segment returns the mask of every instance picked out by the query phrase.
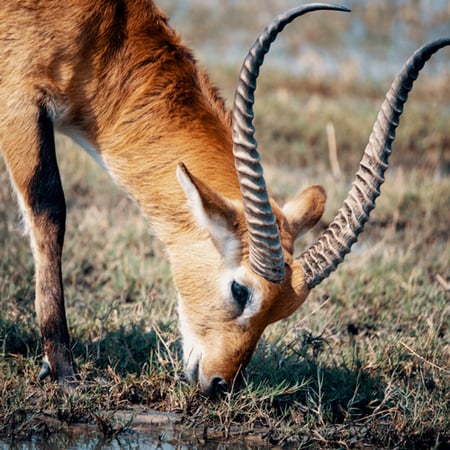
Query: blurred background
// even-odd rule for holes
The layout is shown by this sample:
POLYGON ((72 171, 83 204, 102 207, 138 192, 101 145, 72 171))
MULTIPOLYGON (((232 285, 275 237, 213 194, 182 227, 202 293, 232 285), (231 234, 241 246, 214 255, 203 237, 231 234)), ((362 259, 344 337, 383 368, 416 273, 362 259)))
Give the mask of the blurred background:
MULTIPOLYGON (((318 76, 378 78, 394 75, 406 57, 416 48, 431 39, 450 34, 450 2, 446 0, 342 0, 336 2, 351 8, 352 14, 332 12, 316 12, 288 27, 276 44, 277 50, 272 52, 268 60, 268 65, 275 64, 278 68, 283 67, 292 73, 311 74, 318 76)), ((200 61, 206 65, 234 65, 239 64, 256 35, 273 16, 307 1, 289 0, 211 0, 207 2, 200 0, 158 0, 158 4, 170 17, 171 23, 191 45, 200 61)), ((449 70, 449 57, 441 56, 430 67, 429 71, 449 70)))
MULTIPOLYGON (((351 13, 319 11, 298 19, 286 28, 273 45, 265 60, 258 83, 255 107, 256 136, 260 145, 263 161, 278 166, 302 168, 312 175, 334 170, 336 175, 344 174, 352 177, 382 101, 394 78, 413 51, 430 40, 450 35, 450 2, 445 0, 342 0, 336 2, 351 8, 351 13), (336 147, 339 168, 330 167, 330 145, 336 147)), ((296 0, 209 0, 158 0, 158 5, 169 15, 171 24, 192 49, 201 66, 207 70, 231 106, 239 67, 254 39, 272 17, 304 2, 296 0)), ((430 173, 450 174, 450 138, 448 130, 450 119, 450 65, 449 49, 443 49, 429 61, 415 86, 398 131, 392 163, 393 167, 424 168, 430 173)), ((283 196, 274 185, 274 194, 283 196)))

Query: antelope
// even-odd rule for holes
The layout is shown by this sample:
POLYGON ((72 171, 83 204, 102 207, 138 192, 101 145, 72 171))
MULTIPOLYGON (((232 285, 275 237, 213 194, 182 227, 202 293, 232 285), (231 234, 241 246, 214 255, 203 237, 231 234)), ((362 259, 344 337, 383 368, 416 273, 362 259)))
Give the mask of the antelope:
POLYGON ((363 228, 379 194, 398 121, 414 79, 432 54, 450 43, 450 39, 442 39, 424 46, 413 55, 393 84, 380 111, 354 183, 340 212, 314 244, 294 258, 294 240, 321 219, 326 196, 321 186, 311 186, 280 207, 268 194, 254 134, 253 119, 254 89, 261 64, 277 34, 295 18, 315 10, 350 11, 344 7, 317 3, 301 6, 275 18, 259 36, 244 61, 239 77, 233 107, 228 111, 221 96, 168 23, 166 15, 150 0, 41 0, 13 0, 1 2, 0 21, 0 145, 18 201, 35 263, 35 305, 44 354, 40 379, 48 377, 65 385, 76 376, 65 312, 61 264, 65 228, 66 208, 55 152, 54 128, 81 144, 141 208, 168 253, 179 300, 179 314, 186 378, 210 395, 229 386, 245 368, 266 325, 291 315, 305 300, 311 290, 337 268, 363 228))

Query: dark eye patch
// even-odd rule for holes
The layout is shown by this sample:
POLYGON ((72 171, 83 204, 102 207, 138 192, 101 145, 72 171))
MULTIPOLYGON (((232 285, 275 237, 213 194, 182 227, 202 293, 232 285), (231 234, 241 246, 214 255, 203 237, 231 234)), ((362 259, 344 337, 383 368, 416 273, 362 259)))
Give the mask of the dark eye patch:
POLYGON ((231 294, 232 292, 233 299, 239 306, 242 310, 244 309, 250 297, 251 293, 251 292, 246 286, 242 285, 235 281, 233 281, 231 285, 231 294))

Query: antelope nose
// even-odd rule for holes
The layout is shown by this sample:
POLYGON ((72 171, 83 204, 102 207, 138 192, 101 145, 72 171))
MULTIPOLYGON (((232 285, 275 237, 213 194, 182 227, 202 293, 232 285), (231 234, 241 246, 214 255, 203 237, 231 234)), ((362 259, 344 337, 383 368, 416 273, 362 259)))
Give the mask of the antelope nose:
POLYGON ((223 378, 219 377, 213 377, 210 382, 208 386, 204 390, 205 393, 211 396, 217 396, 222 394, 229 389, 229 385, 223 378))

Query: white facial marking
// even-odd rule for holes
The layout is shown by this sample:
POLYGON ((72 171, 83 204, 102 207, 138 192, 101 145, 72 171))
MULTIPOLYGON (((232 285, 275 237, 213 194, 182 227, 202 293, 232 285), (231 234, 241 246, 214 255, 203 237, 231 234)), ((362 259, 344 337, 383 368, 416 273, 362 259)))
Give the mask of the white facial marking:
POLYGON ((203 353, 203 347, 192 331, 185 314, 183 300, 180 295, 178 298, 178 305, 180 329, 183 339, 183 354, 184 370, 190 381, 197 381, 199 366, 203 353))
POLYGON ((255 277, 251 275, 245 267, 239 266, 237 268, 226 270, 223 275, 220 283, 221 297, 228 300, 231 304, 234 302, 231 291, 231 283, 234 281, 248 288, 252 294, 242 313, 237 319, 237 323, 240 325, 247 325, 250 318, 252 317, 260 311, 262 304, 262 293, 258 285, 255 277))

